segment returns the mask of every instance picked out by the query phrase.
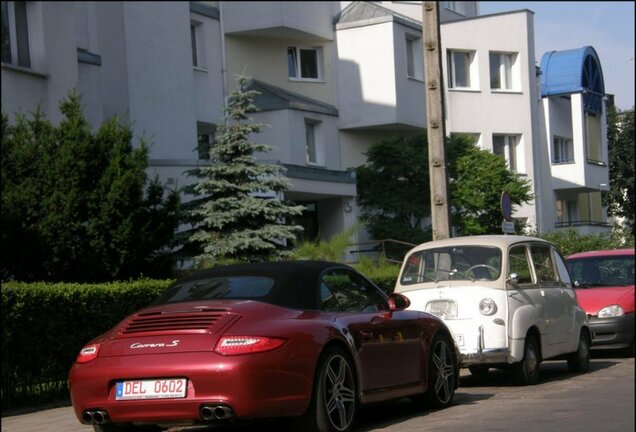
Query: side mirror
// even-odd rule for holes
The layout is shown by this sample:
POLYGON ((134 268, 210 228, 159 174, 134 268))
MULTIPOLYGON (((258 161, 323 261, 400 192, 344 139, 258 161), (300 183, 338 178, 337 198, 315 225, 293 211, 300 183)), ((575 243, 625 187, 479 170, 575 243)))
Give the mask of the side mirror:
POLYGON ((519 283, 519 278, 517 273, 511 273, 507 279, 505 280, 508 282, 515 285, 519 283))
POLYGON ((410 306, 411 303, 407 296, 406 298, 403 294, 397 293, 390 294, 388 299, 390 310, 391 312, 396 311, 400 311, 406 309, 410 306))

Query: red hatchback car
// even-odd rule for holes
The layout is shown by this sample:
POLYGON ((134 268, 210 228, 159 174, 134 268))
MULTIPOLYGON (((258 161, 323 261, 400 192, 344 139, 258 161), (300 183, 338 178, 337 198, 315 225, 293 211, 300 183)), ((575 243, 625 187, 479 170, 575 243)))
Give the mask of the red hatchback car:
POLYGON ((574 281, 579 303, 588 315, 591 327, 595 334, 592 342, 593 348, 626 348, 630 354, 634 355, 634 328, 635 324, 634 313, 635 308, 634 267, 634 249, 619 249, 578 253, 570 256, 566 260, 568 268, 574 281))
POLYGON ((428 401, 428 407, 445 407, 451 403, 459 380, 459 367, 457 351, 449 330, 439 318, 423 312, 406 311, 410 301, 400 294, 388 295, 351 267, 329 262, 297 261, 226 266, 199 272, 174 284, 150 306, 126 318, 111 330, 89 342, 80 352, 69 374, 70 391, 75 413, 80 422, 93 425, 97 432, 157 430, 175 425, 191 425, 276 417, 294 417, 300 430, 346 432, 352 428, 358 405, 409 396, 428 401))

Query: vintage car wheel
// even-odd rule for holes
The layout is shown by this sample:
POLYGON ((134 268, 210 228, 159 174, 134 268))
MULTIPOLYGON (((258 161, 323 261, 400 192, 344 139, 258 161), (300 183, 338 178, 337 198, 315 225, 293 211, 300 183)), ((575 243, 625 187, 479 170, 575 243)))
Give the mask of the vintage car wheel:
POLYGON ((590 357, 590 346, 586 331, 582 329, 580 336, 578 347, 577 351, 568 355, 567 359, 568 367, 571 372, 585 372, 589 369, 590 357))
POLYGON ((527 336, 526 338, 524 350, 524 356, 522 360, 514 365, 514 374, 519 384, 524 385, 533 385, 537 383, 539 378, 539 371, 540 359, 536 339, 532 336, 527 336))
POLYGON ((345 432, 351 430, 354 422, 357 409, 357 387, 351 362, 343 350, 334 347, 328 348, 321 358, 317 370, 312 401, 308 411, 301 417, 294 422, 294 430, 317 432, 345 432))
POLYGON ((452 348, 453 344, 447 336, 439 333, 434 339, 431 345, 429 364, 429 384, 426 396, 426 399, 429 405, 436 408, 444 408, 450 405, 453 399, 455 391, 457 377, 455 363, 455 359, 452 348))

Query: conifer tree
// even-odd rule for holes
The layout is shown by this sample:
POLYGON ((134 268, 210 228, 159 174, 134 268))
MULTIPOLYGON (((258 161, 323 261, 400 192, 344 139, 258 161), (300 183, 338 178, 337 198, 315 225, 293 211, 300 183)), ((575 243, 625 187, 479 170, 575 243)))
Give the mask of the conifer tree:
POLYGON ((148 149, 143 142, 135 148, 131 128, 114 117, 101 124, 97 132, 93 133, 83 114, 79 92, 73 91, 58 104, 63 117, 58 126, 53 125, 39 109, 29 116, 18 114, 13 124, 9 124, 7 115, 2 114, 1 166, 2 170, 0 266, 1 279, 92 282, 145 276, 170 278, 172 266, 172 243, 178 220, 179 198, 176 191, 166 191, 157 178, 150 180, 146 176, 148 149))
POLYGON ((255 262, 288 257, 291 253, 285 246, 285 240, 294 240, 303 228, 286 224, 289 218, 301 214, 303 207, 284 202, 281 198, 283 192, 289 189, 290 185, 284 174, 284 168, 278 165, 265 163, 256 159, 254 154, 271 152, 271 146, 249 142, 250 136, 259 133, 265 125, 253 122, 248 114, 257 110, 252 101, 259 92, 247 89, 248 77, 238 76, 238 89, 229 96, 225 116, 225 125, 218 126, 215 144, 211 147, 209 165, 189 172, 189 174, 199 178, 198 182, 186 188, 186 193, 196 196, 190 203, 189 220, 193 227, 189 234, 188 242, 196 244, 198 251, 195 257, 195 265, 226 260, 255 262))

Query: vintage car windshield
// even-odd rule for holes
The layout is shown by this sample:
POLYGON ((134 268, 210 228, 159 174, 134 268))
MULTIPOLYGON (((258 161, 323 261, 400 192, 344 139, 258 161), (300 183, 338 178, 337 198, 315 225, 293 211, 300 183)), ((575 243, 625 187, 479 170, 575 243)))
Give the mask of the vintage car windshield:
POLYGON ((455 246, 422 250, 414 252, 407 258, 400 280, 402 285, 409 285, 421 283, 452 280, 491 281, 497 280, 501 273, 502 252, 498 247, 476 246, 455 246))
POLYGON ((634 256, 598 256, 598 257, 567 259, 567 266, 573 280, 577 281, 580 288, 623 286, 634 285, 634 256))

